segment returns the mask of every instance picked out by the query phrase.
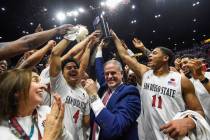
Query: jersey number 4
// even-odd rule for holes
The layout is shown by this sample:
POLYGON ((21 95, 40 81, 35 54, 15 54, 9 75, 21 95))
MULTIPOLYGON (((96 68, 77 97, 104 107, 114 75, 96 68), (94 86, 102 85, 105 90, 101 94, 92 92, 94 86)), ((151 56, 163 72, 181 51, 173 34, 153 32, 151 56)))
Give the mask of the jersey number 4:
POLYGON ((81 110, 77 110, 73 116, 74 120, 75 125, 76 124, 78 120, 80 111, 81 110))
POLYGON ((161 109, 162 109, 162 99, 160 95, 157 99, 157 95, 152 96, 153 99, 152 100, 152 107, 156 107, 156 102, 159 102, 158 103, 157 107, 161 109), (157 100, 158 101, 156 101, 156 100, 157 100))

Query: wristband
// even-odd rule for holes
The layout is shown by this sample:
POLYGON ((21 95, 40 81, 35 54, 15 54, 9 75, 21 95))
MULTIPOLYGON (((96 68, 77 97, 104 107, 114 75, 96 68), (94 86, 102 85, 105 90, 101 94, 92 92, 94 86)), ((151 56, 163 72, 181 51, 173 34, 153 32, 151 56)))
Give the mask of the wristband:
POLYGON ((90 101, 90 103, 92 103, 98 99, 99 98, 98 95, 91 95, 90 97, 89 95, 90 101))

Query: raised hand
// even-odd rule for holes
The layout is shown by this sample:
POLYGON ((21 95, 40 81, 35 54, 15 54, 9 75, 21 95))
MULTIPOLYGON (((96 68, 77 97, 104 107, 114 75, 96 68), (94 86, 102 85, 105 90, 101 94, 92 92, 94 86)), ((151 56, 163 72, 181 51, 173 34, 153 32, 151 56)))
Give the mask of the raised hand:
POLYGON ((194 78, 196 79, 203 80, 205 78, 204 75, 203 71, 202 70, 202 61, 198 59, 191 59, 191 61, 190 59, 186 65, 188 68, 189 66, 190 71, 191 71, 194 78))
POLYGON ((97 95, 97 91, 98 91, 96 84, 92 79, 87 79, 86 82, 85 87, 84 87, 90 97, 92 95, 97 95))
POLYGON ((99 30, 97 30, 93 32, 88 36, 89 38, 96 37, 100 37, 101 33, 101 31, 99 30))
POLYGON ((50 114, 48 114, 46 120, 45 124, 44 135, 43 139, 46 140, 57 140, 61 134, 64 126, 63 127, 64 110, 64 105, 61 101, 61 99, 59 95, 55 94, 54 97, 55 99, 52 107, 51 110, 50 114))
POLYGON ((145 47, 141 40, 140 40, 136 38, 134 38, 133 41, 132 41, 135 47, 135 48, 140 49, 145 48, 145 47))
POLYGON ((106 48, 108 46, 109 42, 110 41, 106 41, 105 39, 102 39, 99 45, 97 46, 102 49, 102 48, 106 48))
POLYGON ((49 50, 52 50, 54 46, 55 47, 57 45, 56 41, 52 40, 51 40, 49 41, 48 41, 47 45, 49 46, 49 50))
POLYGON ((180 69, 181 63, 181 59, 180 58, 176 58, 174 62, 176 70, 179 71, 180 69))
POLYGON ((65 24, 63 25, 62 25, 56 28, 57 29, 57 33, 62 35, 67 33, 68 30, 72 30, 70 29, 74 27, 74 26, 70 24, 65 24))

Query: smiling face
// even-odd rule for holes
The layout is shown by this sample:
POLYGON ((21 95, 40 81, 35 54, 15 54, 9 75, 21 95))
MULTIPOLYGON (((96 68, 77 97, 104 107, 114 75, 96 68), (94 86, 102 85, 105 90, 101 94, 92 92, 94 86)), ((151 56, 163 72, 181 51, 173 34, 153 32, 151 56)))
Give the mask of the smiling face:
POLYGON ((42 102, 42 96, 43 90, 47 87, 44 85, 39 83, 40 81, 39 77, 36 73, 32 73, 30 70, 18 69, 12 69, 0 74, 0 91, 1 95, 0 97, 2 101, 0 104, 1 108, 5 110, 0 110, 0 115, 1 117, 3 113, 3 116, 7 118, 19 115, 24 116, 32 114, 32 113, 37 106, 38 105, 42 102))
POLYGON ((122 78, 123 78, 122 72, 119 67, 119 66, 113 63, 109 63, 107 64, 106 64, 104 68, 105 78, 107 84, 110 89, 114 89, 115 88, 122 82, 122 78))
POLYGON ((180 67, 185 75, 190 73, 190 70, 188 66, 187 67, 187 63, 188 63, 190 59, 187 57, 183 58, 182 58, 180 63, 180 67))
POLYGON ((64 77, 69 85, 73 86, 77 86, 76 85, 79 81, 79 77, 78 66, 74 63, 76 62, 71 62, 67 63, 64 67, 63 73, 64 77))
POLYGON ((32 73, 32 77, 30 87, 29 89, 28 102, 31 106, 35 106, 39 105, 42 102, 43 98, 41 97, 43 97, 42 93, 43 94, 44 89, 46 89, 46 86, 40 83, 40 79, 39 75, 33 72, 32 73))

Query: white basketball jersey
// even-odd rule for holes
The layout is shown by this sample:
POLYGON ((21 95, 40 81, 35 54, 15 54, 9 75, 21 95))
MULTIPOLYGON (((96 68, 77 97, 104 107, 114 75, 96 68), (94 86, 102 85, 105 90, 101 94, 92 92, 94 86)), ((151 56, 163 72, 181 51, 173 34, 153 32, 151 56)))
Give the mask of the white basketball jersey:
MULTIPOLYGON (((205 117, 209 125, 210 125, 210 94, 208 94, 208 92, 201 82, 197 79, 192 78, 190 79, 193 84, 195 88, 195 92, 203 108, 205 115, 205 117)), ((210 73, 208 72, 206 72, 205 74, 205 78, 206 76, 209 80, 210 78, 210 73)))
POLYGON ((51 85, 52 91, 57 92, 61 97, 63 102, 65 102, 65 108, 64 123, 65 127, 72 135, 74 139, 75 140, 82 140, 84 139, 83 128, 83 124, 82 126, 83 120, 83 116, 85 115, 89 115, 90 111, 89 102, 89 97, 85 90, 84 90, 82 86, 78 85, 77 86, 76 88, 71 88, 63 77, 62 72, 60 72, 57 77, 55 77, 51 78, 51 85))
POLYGON ((164 135, 163 133, 159 131, 160 126, 166 123, 171 120, 175 115, 177 113, 185 110, 185 104, 182 96, 181 89, 181 76, 179 73, 170 71, 170 73, 166 75, 158 77, 153 74, 153 70, 148 70, 143 76, 142 82, 141 97, 143 110, 142 117, 144 123, 143 127, 145 136, 145 140, 159 140, 163 139, 164 135))

